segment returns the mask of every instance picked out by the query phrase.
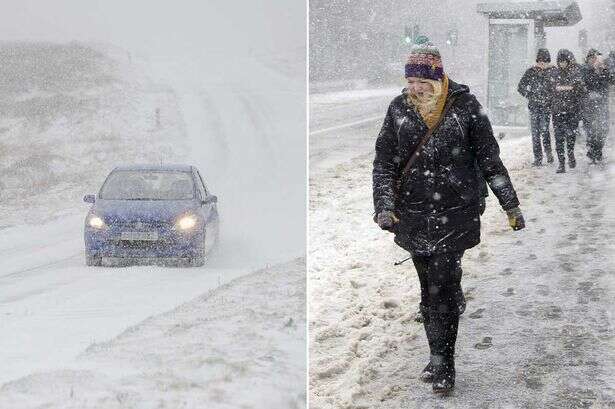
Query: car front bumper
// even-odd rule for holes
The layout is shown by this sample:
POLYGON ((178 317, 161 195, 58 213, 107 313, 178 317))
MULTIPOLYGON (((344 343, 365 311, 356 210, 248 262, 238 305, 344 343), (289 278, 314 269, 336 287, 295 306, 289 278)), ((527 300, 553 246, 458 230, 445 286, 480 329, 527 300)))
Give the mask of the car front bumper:
POLYGON ((122 229, 109 229, 100 230, 86 227, 84 233, 85 249, 88 256, 100 257, 110 259, 144 259, 156 259, 160 258, 173 259, 188 259, 202 256, 204 237, 203 228, 196 229, 192 231, 182 232, 174 230, 157 230, 158 240, 122 240, 122 229))

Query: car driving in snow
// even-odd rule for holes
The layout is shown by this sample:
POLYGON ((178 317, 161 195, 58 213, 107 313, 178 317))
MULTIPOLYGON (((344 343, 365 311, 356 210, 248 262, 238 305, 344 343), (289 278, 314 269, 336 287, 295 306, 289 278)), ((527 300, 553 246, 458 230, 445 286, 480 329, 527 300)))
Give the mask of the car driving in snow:
POLYGON ((203 265, 206 257, 217 243, 219 232, 219 219, 217 207, 217 197, 209 192, 197 168, 187 165, 136 165, 132 166, 115 167, 107 177, 97 195, 85 195, 83 201, 92 205, 85 219, 84 233, 86 265, 93 266, 116 262, 147 263, 162 261, 199 266, 203 265))

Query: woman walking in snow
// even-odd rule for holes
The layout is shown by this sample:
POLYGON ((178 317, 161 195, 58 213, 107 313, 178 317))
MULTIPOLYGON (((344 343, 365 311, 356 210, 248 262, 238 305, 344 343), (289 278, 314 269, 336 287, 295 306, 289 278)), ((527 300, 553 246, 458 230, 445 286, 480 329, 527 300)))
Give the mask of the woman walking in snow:
POLYGON ((586 92, 585 84, 582 77, 580 68, 576 62, 573 53, 565 49, 558 51, 557 60, 557 67, 554 71, 554 78, 552 104, 552 109, 556 147, 556 150, 559 162, 559 166, 556 173, 565 173, 565 162, 567 154, 569 167, 573 169, 576 165, 576 159, 574 153, 575 144, 581 113, 581 102, 586 92))
POLYGON ((455 83, 444 74, 440 53, 434 45, 427 42, 414 47, 405 66, 407 88, 391 102, 376 143, 373 173, 373 194, 375 210, 375 220, 382 229, 393 232, 398 245, 410 252, 417 271, 421 287, 421 300, 420 307, 430 350, 430 361, 421 374, 422 379, 433 383, 433 391, 441 394, 454 388, 455 376, 454 354, 459 318, 459 299, 462 257, 465 250, 475 246, 480 242, 480 209, 481 172, 507 214, 510 225, 515 230, 523 229, 524 222, 517 197, 507 171, 499 157, 499 149, 489 121, 478 102, 467 86, 455 83))

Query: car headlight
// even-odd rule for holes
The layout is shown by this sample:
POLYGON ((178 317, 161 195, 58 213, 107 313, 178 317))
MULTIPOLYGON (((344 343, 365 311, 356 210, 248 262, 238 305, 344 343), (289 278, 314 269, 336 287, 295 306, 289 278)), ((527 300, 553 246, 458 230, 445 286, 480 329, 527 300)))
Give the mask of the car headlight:
POLYGON ((91 227, 98 229, 102 229, 105 225, 104 221, 99 216, 93 215, 89 217, 88 224, 91 227))
POLYGON ((182 230, 188 230, 193 228, 196 226, 197 220, 195 216, 191 215, 187 215, 180 218, 177 223, 177 227, 182 230))

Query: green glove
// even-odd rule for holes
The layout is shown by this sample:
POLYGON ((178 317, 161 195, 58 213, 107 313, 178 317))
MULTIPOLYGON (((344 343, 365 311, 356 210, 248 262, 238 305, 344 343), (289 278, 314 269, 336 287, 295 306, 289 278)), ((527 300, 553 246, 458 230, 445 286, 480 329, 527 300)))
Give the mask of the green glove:
POLYGON ((525 223, 524 218, 521 211, 519 207, 514 208, 506 211, 511 228, 516 231, 525 228, 525 223))

